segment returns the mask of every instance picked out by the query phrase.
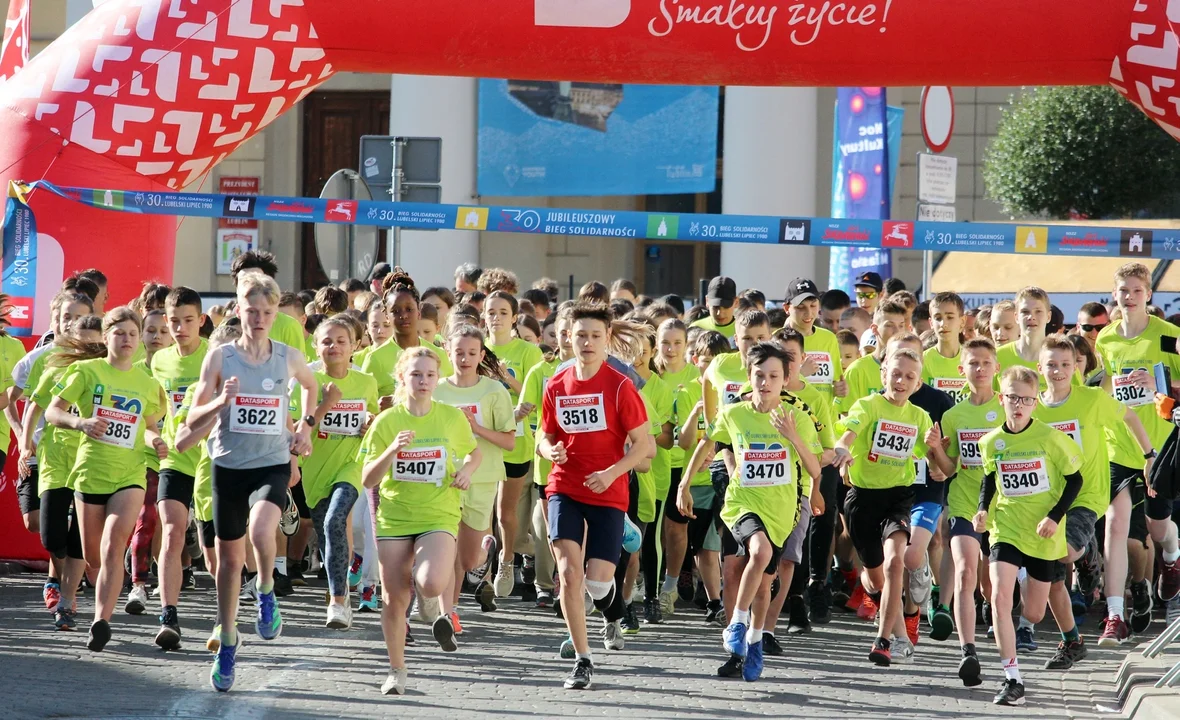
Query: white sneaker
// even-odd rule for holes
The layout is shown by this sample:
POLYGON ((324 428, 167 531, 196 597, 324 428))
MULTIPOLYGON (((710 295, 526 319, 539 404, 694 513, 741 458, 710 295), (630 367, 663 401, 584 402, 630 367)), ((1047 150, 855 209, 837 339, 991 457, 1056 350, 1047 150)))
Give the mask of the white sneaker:
POLYGON ((932 590, 932 576, 929 564, 929 557, 927 553, 922 565, 917 569, 910 572, 909 579, 909 593, 910 601, 917 605, 921 605, 930 597, 932 590))
POLYGON ((129 593, 125 606, 125 610, 128 614, 139 615, 144 612, 149 601, 147 590, 145 584, 139 583, 133 585, 129 593))
POLYGON ((343 630, 349 629, 351 625, 352 613, 350 605, 347 602, 343 604, 331 603, 327 609, 325 626, 332 629, 343 630))
POLYGON ((391 670, 381 687, 381 692, 386 695, 395 694, 400 695, 404 694, 407 680, 407 673, 406 669, 402 668, 401 669, 391 670))
POLYGON ((666 618, 673 616, 675 611, 675 603, 678 597, 678 590, 674 587, 671 591, 659 593, 659 603, 662 615, 666 618))
POLYGON ((431 598, 416 596, 415 607, 416 618, 421 622, 428 624, 432 624, 436 618, 440 615, 441 611, 439 599, 436 597, 431 598))
POLYGON ((602 630, 600 631, 605 649, 610 650, 623 650, 625 646, 624 638, 622 632, 620 620, 612 622, 606 622, 602 630))
POLYGON ((515 566, 501 563, 493 582, 493 589, 497 598, 504 598, 510 596, 514 588, 515 582, 515 566))
POLYGON ((908 638, 901 638, 893 637, 891 644, 891 650, 892 662, 899 663, 909 663, 913 662, 915 652, 915 648, 908 638))
POLYGON ((587 590, 584 594, 584 600, 585 616, 588 617, 594 613, 597 610, 592 597, 587 590))
POLYGON ((244 582, 239 594, 239 603, 251 603, 257 600, 256 582, 254 578, 250 578, 244 582))

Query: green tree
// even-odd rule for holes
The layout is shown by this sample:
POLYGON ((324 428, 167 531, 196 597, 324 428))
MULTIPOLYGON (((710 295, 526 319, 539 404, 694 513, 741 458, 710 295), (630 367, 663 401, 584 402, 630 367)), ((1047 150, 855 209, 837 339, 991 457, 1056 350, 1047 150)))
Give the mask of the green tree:
POLYGON ((1109 86, 1092 87, 1047 87, 1033 89, 1003 109, 997 135, 985 153, 983 173, 988 197, 999 203, 1006 213, 1016 216, 1045 215, 1053 217, 1117 218, 1135 216, 1174 216, 1180 205, 1180 144, 1109 86))

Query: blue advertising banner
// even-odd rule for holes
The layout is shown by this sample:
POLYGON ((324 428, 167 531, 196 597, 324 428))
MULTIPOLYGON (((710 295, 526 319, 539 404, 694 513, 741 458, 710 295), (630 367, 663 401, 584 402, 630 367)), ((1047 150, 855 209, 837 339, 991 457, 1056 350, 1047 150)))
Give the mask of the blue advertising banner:
POLYGON ((37 253, 37 238, 36 223, 33 213, 19 192, 12 188, 7 200, 3 226, 2 287, 9 297, 8 332, 14 336, 31 336, 33 324, 33 310, 36 293, 37 253))
MULTIPOLYGON (((885 88, 879 87, 839 88, 834 117, 833 150, 832 215, 838 218, 881 219, 889 217, 892 194, 899 161, 904 110, 887 106, 885 88)), ((892 274, 890 251, 879 249, 839 248, 830 253, 828 286, 852 293, 854 277, 864 272, 876 272, 887 278, 892 274)))
POLYGON ((478 194, 503 197, 636 195, 711 192, 715 187, 719 101, 718 87, 666 86, 486 79, 479 82, 478 194))

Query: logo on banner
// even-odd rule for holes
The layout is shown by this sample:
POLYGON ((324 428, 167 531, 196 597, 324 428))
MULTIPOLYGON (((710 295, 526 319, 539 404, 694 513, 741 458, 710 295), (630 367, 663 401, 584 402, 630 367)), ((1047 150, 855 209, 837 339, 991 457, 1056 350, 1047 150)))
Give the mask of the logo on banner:
POLYGON ((622 24, 631 13, 631 0, 534 0, 534 21, 537 26, 594 28, 612 28, 622 24))
POLYGON ((241 218, 253 218, 255 206, 256 198, 229 195, 224 199, 223 214, 228 217, 241 218))
POLYGON ((914 223, 908 222, 883 222, 882 248, 912 248, 914 235, 914 223))
POLYGON ((678 233, 678 227, 679 219, 678 215, 652 215, 648 217, 646 237, 650 239, 676 238, 678 233))
POLYGON ((811 222, 809 219, 781 219, 779 225, 778 243, 783 244, 796 244, 805 245, 810 242, 811 222))
POLYGON ((1153 238, 1153 232, 1149 230, 1121 230, 1120 255, 1132 257, 1150 257, 1153 238))
POLYGON ((1017 253, 1025 253, 1046 254, 1048 249, 1048 227, 1016 226, 1015 249, 1017 253))
POLYGON ((872 240, 871 233, 868 229, 857 224, 848 224, 839 221, 829 223, 825 226, 820 242, 845 244, 868 243, 872 240))
POLYGON ((455 228, 465 230, 486 230, 488 219, 488 208, 459 207, 456 218, 455 228))
POLYGON ((291 201, 285 200, 273 200, 265 209, 266 213, 277 216, 297 216, 297 220, 303 217, 314 215, 315 209, 310 203, 303 202, 296 200, 291 201))
POLYGON ((325 220, 329 222, 348 223, 355 222, 359 205, 357 201, 347 200, 329 200, 327 206, 325 213, 325 220))

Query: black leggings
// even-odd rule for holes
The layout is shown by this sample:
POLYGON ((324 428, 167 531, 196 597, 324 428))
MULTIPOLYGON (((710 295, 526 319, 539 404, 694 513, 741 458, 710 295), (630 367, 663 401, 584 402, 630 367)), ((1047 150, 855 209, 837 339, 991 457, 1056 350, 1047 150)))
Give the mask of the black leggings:
POLYGON ((41 540, 45 549, 56 559, 84 559, 78 519, 74 507, 74 491, 67 487, 48 490, 40 495, 40 526, 41 540))
POLYGON ((838 491, 842 482, 838 472, 833 466, 825 466, 822 470, 820 488, 825 504, 825 512, 819 516, 812 516, 807 539, 809 547, 805 547, 802 562, 796 572, 798 576, 826 584, 830 570, 830 554, 838 516, 838 491))
POLYGON ((664 502, 657 499, 655 520, 647 524, 644 531, 640 560, 645 586, 645 600, 653 600, 658 598, 663 579, 662 537, 664 502))

